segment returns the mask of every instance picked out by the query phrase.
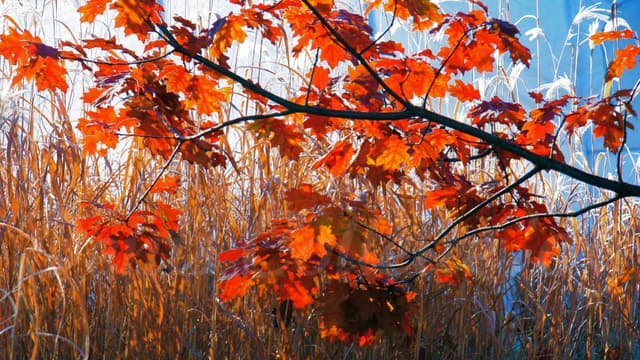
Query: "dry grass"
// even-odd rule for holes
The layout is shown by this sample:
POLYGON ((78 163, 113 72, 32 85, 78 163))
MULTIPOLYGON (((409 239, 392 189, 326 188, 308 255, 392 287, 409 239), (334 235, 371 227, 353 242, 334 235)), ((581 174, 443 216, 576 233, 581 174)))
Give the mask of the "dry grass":
MULTIPOLYGON (((414 322, 415 335, 411 340, 386 334, 371 348, 327 342, 319 337, 316 311, 295 312, 293 325, 284 330, 273 326, 276 302, 271 294, 252 292, 240 300, 222 304, 217 301, 216 280, 223 266, 216 261, 216 253, 265 229, 272 219, 286 215, 281 192, 309 179, 311 158, 297 163, 282 161, 266 146, 235 128, 230 131, 238 169, 210 170, 178 163, 169 170, 183 175, 183 186, 178 196, 168 199, 183 208, 183 228, 176 242, 170 263, 150 272, 135 270, 116 276, 108 257, 101 254, 100 246, 74 231, 73 221, 84 214, 77 201, 110 199, 126 208, 143 194, 145 181, 163 165, 138 152, 122 152, 128 155, 108 160, 83 157, 66 101, 56 98, 22 97, 3 98, 0 126, 0 353, 11 359, 147 358, 162 359, 253 359, 288 358, 295 359, 562 358, 627 359, 640 354, 640 274, 638 268, 639 203, 628 199, 563 223, 573 236, 573 244, 565 245, 561 256, 548 269, 529 262, 525 254, 505 252, 490 234, 465 240, 453 252, 474 270, 474 281, 456 288, 436 283, 432 274, 424 274, 413 285, 419 310, 414 322)), ((398 229, 403 228, 407 239, 427 239, 438 233, 440 213, 423 211, 412 187, 368 191, 368 199, 383 210, 398 229)), ((601 196, 560 179, 538 178, 539 193, 549 194, 554 208, 570 209, 596 202, 601 196)), ((339 192, 360 194, 365 190, 361 184, 346 181, 338 184, 329 177, 323 179, 339 192)), ((380 243, 381 259, 391 256, 389 247, 380 243)))

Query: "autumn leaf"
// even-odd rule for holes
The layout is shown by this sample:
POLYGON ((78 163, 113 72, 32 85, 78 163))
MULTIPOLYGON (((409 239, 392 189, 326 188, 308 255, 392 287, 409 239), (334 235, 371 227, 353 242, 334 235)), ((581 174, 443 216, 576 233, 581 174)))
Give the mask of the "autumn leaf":
POLYGON ((220 292, 220 301, 228 301, 234 298, 244 295, 253 284, 253 281, 251 280, 249 275, 239 275, 228 278, 221 280, 218 284, 218 288, 220 292))
POLYGON ((79 119, 77 127, 83 134, 83 152, 90 154, 106 155, 107 151, 116 147, 118 143, 119 139, 116 132, 123 128, 131 127, 136 125, 137 120, 118 114, 113 106, 96 108, 96 111, 87 111, 85 117, 79 119))
POLYGON ((629 44, 623 48, 616 51, 615 57, 609 64, 607 72, 605 76, 605 81, 610 81, 614 78, 619 78, 622 74, 625 69, 632 70, 636 66, 637 62, 636 57, 640 56, 640 47, 633 45, 629 44))
POLYGON ((171 193, 175 191, 179 186, 181 177, 178 175, 173 176, 171 175, 166 175, 157 181, 153 186, 150 191, 152 193, 159 193, 164 192, 171 193))
POLYGON ((313 169, 317 169, 323 166, 327 168, 333 177, 338 177, 344 175, 350 164, 355 152, 350 142, 344 141, 338 141, 326 155, 314 163, 313 169))
POLYGON ((396 136, 390 136, 382 142, 380 153, 376 158, 374 164, 388 170, 394 170, 399 169, 410 161, 409 153, 408 152, 409 148, 404 140, 396 136))
POLYGON ((480 99, 480 92, 471 84, 467 84, 460 80, 456 78, 454 85, 449 88, 449 93, 454 97, 463 102, 476 100, 480 99))
POLYGON ((32 35, 28 30, 20 31, 10 27, 7 34, 0 34, 0 55, 9 60, 10 64, 14 65, 16 73, 13 77, 12 86, 15 86, 24 80, 29 81, 34 80, 38 91, 50 90, 54 91, 58 89, 65 93, 68 89, 68 85, 65 78, 67 71, 60 59, 58 50, 43 43, 40 38, 32 35))
POLYGON ((229 59, 226 53, 234 42, 242 42, 246 39, 247 35, 244 29, 246 22, 245 18, 240 15, 231 14, 226 17, 224 22, 216 31, 212 38, 212 43, 208 50, 210 56, 223 66, 229 68, 228 59, 229 59))
POLYGON ((365 14, 368 14, 371 10, 384 4, 384 10, 403 20, 413 18, 412 27, 412 31, 417 31, 428 30, 435 24, 439 23, 443 20, 443 16, 437 3, 432 2, 428 0, 420 0, 416 1, 406 0, 400 0, 396 1, 390 0, 376 0, 368 3, 365 14))
POLYGON ((293 258, 303 260, 308 260, 312 255, 314 250, 315 230, 312 226, 307 226, 300 229, 294 230, 291 234, 291 241, 290 245, 291 249, 291 254, 293 258))
POLYGON ((141 41, 147 40, 150 32, 154 31, 153 24, 159 24, 163 23, 161 14, 164 10, 160 4, 155 0, 116 0, 110 4, 110 9, 116 10, 115 23, 115 27, 121 27, 124 31, 125 35, 135 35, 141 41))
POLYGON ((581 106, 573 112, 566 116, 565 127, 571 135, 578 128, 585 126, 590 120, 594 125, 593 133, 595 137, 603 137, 605 147, 613 153, 617 152, 621 147, 625 134, 625 128, 633 129, 633 125, 629 122, 625 120, 625 117, 620 108, 614 103, 614 99, 623 103, 625 96, 615 94, 609 97, 596 102, 590 102, 581 106))
POLYGON ((295 212, 305 209, 309 209, 331 203, 331 199, 327 196, 320 194, 312 190, 312 185, 308 184, 302 184, 297 188, 289 190, 285 193, 285 197, 288 203, 289 210, 295 212))
POLYGON ((453 286, 457 286, 464 282, 470 281, 473 277, 472 273, 468 266, 461 261, 458 257, 454 256, 444 262, 435 272, 436 277, 436 281, 443 283, 448 283, 453 286))
POLYGON ((599 45, 606 41, 616 40, 621 39, 630 39, 635 37, 635 33, 627 28, 623 30, 598 32, 590 36, 589 38, 593 43, 595 45, 599 45))
POLYGON ((514 64, 519 61, 528 67, 530 65, 531 55, 530 51, 520 43, 516 36, 519 32, 516 26, 506 21, 493 18, 488 24, 491 33, 497 33, 502 43, 495 43, 501 53, 506 51, 510 51, 510 56, 514 64))
POLYGON ((107 5, 109 5, 111 1, 101 0, 88 0, 84 5, 80 6, 77 10, 81 15, 80 20, 83 22, 90 23, 95 21, 96 17, 104 13, 106 9, 107 5))
POLYGON ((259 139, 268 139, 271 143, 271 144, 279 149, 281 155, 291 160, 297 160, 303 151, 301 145, 305 139, 294 124, 288 124, 282 119, 267 119, 254 123, 249 126, 249 128, 257 133, 259 139))
POLYGON ((301 285, 301 283, 296 281, 284 281, 283 283, 276 285, 277 290, 281 295, 280 300, 284 300, 287 299, 292 301, 294 308, 301 309, 305 308, 309 305, 313 304, 313 299, 308 289, 301 285))

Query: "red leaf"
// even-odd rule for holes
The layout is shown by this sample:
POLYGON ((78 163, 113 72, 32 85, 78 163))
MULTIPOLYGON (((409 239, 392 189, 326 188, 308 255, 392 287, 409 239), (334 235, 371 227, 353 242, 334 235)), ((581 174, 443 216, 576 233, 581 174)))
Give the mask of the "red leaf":
POLYGON ((247 254, 246 250, 242 248, 234 248, 236 249, 231 249, 223 252, 218 255, 218 260, 224 262, 233 262, 247 254))

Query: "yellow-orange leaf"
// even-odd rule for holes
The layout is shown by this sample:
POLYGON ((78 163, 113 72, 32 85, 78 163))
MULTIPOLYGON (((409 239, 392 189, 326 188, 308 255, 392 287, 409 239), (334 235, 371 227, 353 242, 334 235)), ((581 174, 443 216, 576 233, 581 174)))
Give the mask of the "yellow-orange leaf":
POLYGON ((80 21, 89 23, 94 21, 98 15, 103 14, 106 9, 106 7, 111 1, 99 0, 89 0, 83 5, 76 10, 81 14, 80 21))
POLYGON ((291 233, 291 241, 290 245, 291 249, 291 257, 302 260, 308 260, 313 253, 314 249, 314 243, 315 231, 313 227, 307 226, 296 230, 291 233))
POLYGON ((390 136, 384 141, 382 153, 375 159, 375 165, 381 166, 386 170, 396 170, 401 168, 403 164, 408 163, 410 159, 406 142, 402 139, 396 136, 390 136))

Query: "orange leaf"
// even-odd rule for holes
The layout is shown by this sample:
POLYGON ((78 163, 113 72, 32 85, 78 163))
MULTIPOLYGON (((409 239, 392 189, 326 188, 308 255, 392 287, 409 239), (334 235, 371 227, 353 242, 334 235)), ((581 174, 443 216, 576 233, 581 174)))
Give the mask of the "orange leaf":
POLYGON ((93 236, 99 229, 98 225, 103 222, 103 217, 99 215, 95 215, 97 216, 93 216, 85 218, 81 218, 76 221, 76 228, 80 231, 87 233, 89 236, 93 236))
POLYGON ((634 32, 628 29, 617 31, 611 31, 599 32, 594 34, 590 36, 590 40, 596 45, 602 44, 603 42, 608 41, 622 39, 629 39, 635 37, 634 32))
POLYGON ((170 193, 174 192, 180 184, 180 175, 170 176, 172 175, 167 175, 162 178, 155 183, 152 188, 150 192, 153 193, 167 192, 170 193))
POLYGON ((353 156, 355 152, 350 142, 344 141, 340 141, 333 146, 333 148, 324 157, 320 159, 313 165, 313 169, 317 169, 322 166, 327 167, 332 176, 337 177, 344 175, 351 162, 353 156))
POLYGON ((164 10, 160 4, 155 0, 117 0, 111 4, 110 8, 117 11, 115 18, 115 26, 123 28, 125 35, 135 35, 140 41, 144 41, 148 39, 148 34, 154 30, 153 24, 161 24, 163 21, 161 15, 164 10))
POLYGON ((480 99, 480 92, 471 84, 467 84, 457 78, 454 85, 449 88, 449 92, 452 96, 457 98, 463 102, 467 101, 471 101, 480 99))
POLYGON ((282 284, 280 292, 285 294, 282 298, 292 300, 294 308, 302 309, 309 305, 313 303, 313 299, 310 295, 310 293, 300 282, 296 281, 286 281, 282 284))
POLYGON ((304 227, 296 230, 291 233, 291 240, 290 244, 291 252, 291 256, 296 259, 304 260, 308 260, 312 255, 314 251, 314 247, 315 229, 309 225, 304 227))
POLYGON ((64 92, 68 89, 68 85, 65 80, 66 70, 62 65, 59 59, 59 53, 57 49, 44 44, 39 37, 35 37, 27 30, 20 32, 10 27, 8 34, 0 34, 0 54, 8 60, 11 65, 16 65, 16 73, 12 81, 13 87, 24 80, 30 81, 35 80, 38 91, 51 90, 59 89, 64 92))
POLYGON ((77 10, 81 15, 80 19, 82 23, 83 22, 90 23, 94 21, 98 15, 104 14, 106 7, 111 1, 99 0, 88 0, 84 5, 80 6, 77 10))
POLYGON ((179 230, 180 226, 178 221, 181 214, 181 211, 162 202, 155 203, 157 216, 159 216, 168 229, 175 231, 179 230))
POLYGON ((303 149, 300 145, 305 140, 295 124, 288 124, 282 119, 265 119, 251 124, 249 128, 257 132, 258 137, 261 138, 269 139, 272 145, 278 147, 281 156, 286 157, 290 160, 298 160, 299 156, 303 151, 303 149))
MULTIPOLYGON (((162 79, 165 79, 165 83, 167 87, 167 90, 176 93, 182 92, 186 90, 191 85, 193 76, 188 72, 186 70, 183 66, 175 64, 171 64, 166 66, 159 72, 158 77, 162 79)), ((196 90, 200 87, 197 81, 193 89, 196 90)))
POLYGON ((253 285, 253 281, 250 279, 250 275, 237 275, 227 279, 223 280, 217 285, 220 290, 220 297, 221 301, 227 301, 237 297, 242 296, 246 293, 250 286, 253 285))
POLYGON ((377 157, 375 161, 375 165, 380 166, 386 170, 397 170, 410 161, 408 150, 409 148, 404 140, 397 136, 389 136, 383 143, 381 152, 377 157))
POLYGON ((640 55, 640 47, 630 44, 624 48, 616 51, 616 55, 614 59, 610 62, 605 78, 606 81, 610 81, 614 78, 621 76, 625 68, 628 70, 632 70, 637 64, 636 57, 640 55))
POLYGON ((243 28, 246 23, 246 19, 240 15, 232 15, 227 16, 225 21, 215 33, 213 39, 212 45, 209 49, 210 56, 215 59, 223 66, 229 68, 228 59, 229 59, 226 53, 233 43, 234 42, 243 42, 247 36, 246 32, 243 28))

